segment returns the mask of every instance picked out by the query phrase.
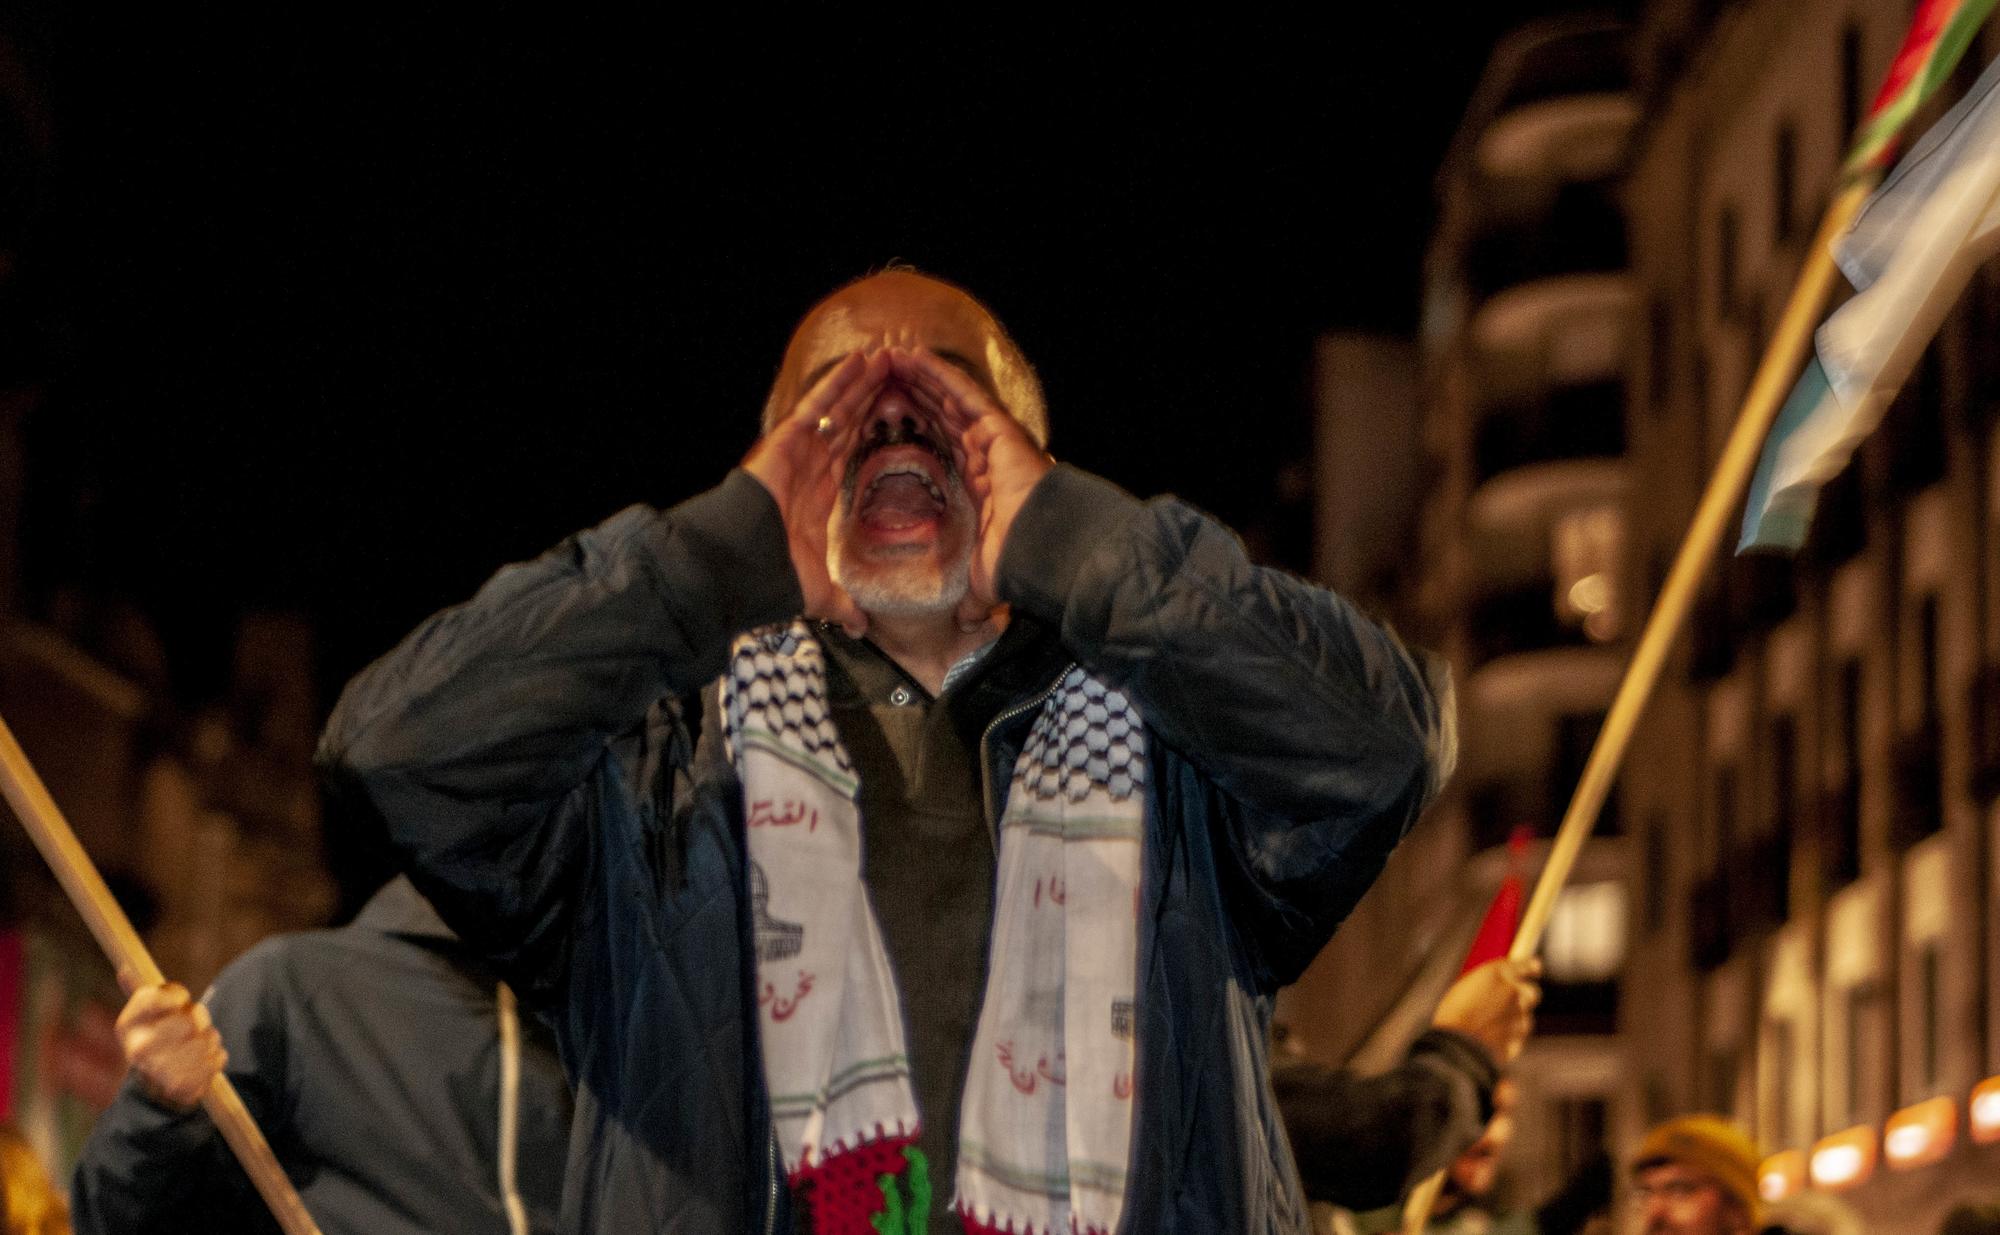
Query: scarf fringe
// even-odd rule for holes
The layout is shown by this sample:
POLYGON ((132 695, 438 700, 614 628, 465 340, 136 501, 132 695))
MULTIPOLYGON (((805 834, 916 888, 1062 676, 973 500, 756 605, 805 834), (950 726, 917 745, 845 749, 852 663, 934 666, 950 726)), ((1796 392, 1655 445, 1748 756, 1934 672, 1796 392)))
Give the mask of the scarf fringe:
POLYGON ((788 1182, 795 1186, 812 1182, 813 1178, 842 1156, 887 1145, 900 1149, 916 1144, 921 1134, 921 1128, 917 1126, 906 1127, 899 1122, 892 1132, 879 1123, 875 1125, 875 1136, 851 1142, 841 1139, 834 1140, 815 1164, 809 1150, 799 1167, 788 1174, 788 1182))
POLYGON ((1038 1226, 1031 1223, 1018 1223, 1010 1218, 1003 1220, 999 1214, 993 1213, 982 1219, 961 1203, 954 1203, 953 1212, 959 1216, 967 1235, 1111 1235, 1110 1229, 1100 1226, 1085 1226, 1072 1215, 1064 1231, 1051 1226, 1038 1226))

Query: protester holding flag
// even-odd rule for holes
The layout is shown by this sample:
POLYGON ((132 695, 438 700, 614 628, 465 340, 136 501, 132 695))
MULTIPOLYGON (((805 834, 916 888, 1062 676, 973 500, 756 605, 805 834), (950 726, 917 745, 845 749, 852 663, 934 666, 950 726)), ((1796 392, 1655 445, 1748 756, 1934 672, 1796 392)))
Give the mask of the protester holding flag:
POLYGON ((62 1196, 54 1187, 38 1156, 24 1138, 11 1126, 0 1123, 0 1235, 69 1235, 68 1211, 62 1196))
POLYGON ((1532 1028, 1532 1010, 1539 1001, 1540 961, 1516 962, 1497 957, 1477 965, 1450 986, 1428 1031, 1419 1036, 1402 1064, 1375 1077, 1361 1077, 1347 1070, 1300 1063, 1274 1068, 1272 1080, 1308 1199, 1359 1211, 1395 1204, 1416 1181, 1444 1167, 1476 1141, 1494 1115, 1494 1095, 1503 1067, 1518 1055, 1532 1028))
POLYGON ((145 986, 135 992, 119 1022, 120 1044, 132 1068, 120 1096, 94 1126, 74 1174, 75 1223, 80 1235, 142 1235, 189 1230, 275 1231, 276 1225, 198 1102, 227 1055, 227 1073, 262 1126, 324 1235, 550 1235, 555 1225, 571 1100, 546 1029, 517 1013, 512 996, 448 929, 406 879, 398 877, 380 890, 346 928, 272 936, 224 969, 203 1005, 177 987, 145 986))

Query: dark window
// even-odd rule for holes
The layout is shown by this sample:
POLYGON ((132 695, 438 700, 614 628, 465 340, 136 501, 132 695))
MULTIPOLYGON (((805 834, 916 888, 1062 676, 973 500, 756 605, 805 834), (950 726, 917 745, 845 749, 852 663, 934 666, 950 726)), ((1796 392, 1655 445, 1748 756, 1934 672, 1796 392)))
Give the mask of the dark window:
POLYGON ((1654 296, 1648 307, 1648 411, 1656 418, 1665 416, 1671 394, 1672 384, 1672 366, 1671 309, 1664 297, 1654 296))
POLYGON ((1831 788, 1823 820, 1825 835, 1822 850, 1824 890, 1829 893, 1853 881, 1859 874, 1860 836, 1861 737, 1860 720, 1862 669, 1859 659, 1847 659, 1839 666, 1834 702, 1835 714, 1829 719, 1841 756, 1840 780, 1831 788))
POLYGON ((1474 463, 1481 482, 1502 472, 1534 464, 1572 459, 1617 457, 1625 453, 1624 418, 1626 395, 1622 379, 1556 387, 1534 400, 1491 406, 1482 413, 1474 441, 1474 463))
POLYGON ((2000 408, 2000 347, 1991 342, 2000 336, 2000 275, 1989 266, 1976 273, 1970 283, 1965 311, 1968 323, 1969 359, 1969 387, 1965 400, 1966 421, 1976 427, 1983 428, 1991 424, 2000 408))
POLYGON ((1843 1062, 1846 1108, 1843 1124, 1868 1122, 1887 1113, 1878 1109, 1883 1104, 1874 1092, 1881 1062, 1885 1057, 1887 1027, 1881 1014, 1881 988, 1872 980, 1858 983, 1847 991, 1845 1015, 1847 1032, 1846 1057, 1843 1062))
POLYGON ((1608 1120, 1606 1103, 1600 1098, 1561 1098, 1554 1102, 1554 1124, 1557 1139, 1560 1177, 1571 1178, 1588 1163, 1604 1154, 1607 1141, 1608 1120))
POLYGON ((1869 1028, 1868 1005, 1871 995, 1869 987, 1864 984, 1853 987, 1847 992, 1846 1023, 1846 1053, 1844 1063, 1845 1124, 1861 1120, 1863 1088, 1863 1043, 1869 1028))
POLYGON ((1921 1028, 1919 1051, 1920 1076, 1927 1090, 1935 1086, 1940 1078, 1940 1042, 1941 958, 1938 946, 1931 944, 1922 949, 1918 973, 1921 1028))
POLYGON ((1796 188, 1797 138, 1795 126, 1788 119, 1778 126, 1774 139, 1773 205, 1773 234, 1775 241, 1781 244, 1791 239, 1797 227, 1796 188))
POLYGON ((1567 646, 1584 646, 1587 641, 1581 629, 1562 622, 1554 607, 1546 579, 1482 596, 1471 607, 1469 654, 1475 667, 1501 655, 1567 646))
POLYGON ((1721 208, 1717 217, 1716 248, 1716 313, 1718 318, 1725 321, 1733 320, 1739 308, 1738 265, 1739 222, 1736 208, 1732 204, 1721 208))
MULTIPOLYGON (((1557 721, 1548 799, 1553 809, 1564 809, 1572 797, 1604 719, 1603 713, 1562 715, 1557 721)), ((1618 835, 1621 831, 1617 785, 1614 781, 1604 800, 1595 829, 1598 835, 1618 835)))
POLYGON ((1661 1123, 1674 1113, 1674 1106, 1670 1090, 1664 1073, 1656 1070, 1647 1072, 1643 1085, 1643 1102, 1646 1114, 1646 1122, 1650 1125, 1661 1123))
POLYGON ((1898 493, 1914 493, 1943 478, 1946 470, 1947 454, 1944 419, 1944 374, 1941 353, 1934 341, 1925 351, 1915 373, 1892 404, 1890 409, 1891 477, 1898 493))
POLYGON ((1861 30, 1855 22, 1849 22, 1842 29, 1839 54, 1840 72, 1840 96, 1839 103, 1843 135, 1850 139, 1855 134, 1864 111, 1863 92, 1865 88, 1861 63, 1861 30))
POLYGON ((1797 795, 1798 740, 1796 722, 1790 714, 1781 714, 1773 719, 1770 732, 1771 776, 1771 816, 1772 830, 1781 841, 1788 855, 1795 830, 1798 812, 1797 795))
POLYGON ((1921 724, 1925 733, 1935 740, 1941 736, 1942 722, 1941 699, 1943 687, 1941 661, 1940 605, 1938 594, 1932 593, 1925 596, 1919 607, 1918 623, 1920 684, 1923 694, 1921 705, 1921 724))
POLYGON ((1752 878, 1764 878, 1772 883, 1771 898, 1777 921, 1782 922, 1789 914, 1790 874, 1799 818, 1797 725, 1791 715, 1781 715, 1773 721, 1769 738, 1771 759, 1770 831, 1764 842, 1765 850, 1756 866, 1760 872, 1752 878))
POLYGON ((1727 1116, 1734 1113, 1739 1057, 1736 1049, 1724 1047, 1709 1051, 1706 1084, 1709 1110, 1727 1116))
POLYGON ((1797 591, 1791 557, 1781 554, 1748 554, 1728 559, 1722 568, 1731 641, 1741 643, 1754 631, 1767 629, 1791 616, 1797 609, 1797 591))
POLYGON ((1740 834, 1737 819, 1737 781, 1735 768, 1728 765, 1721 765, 1715 768, 1711 834, 1713 845, 1713 859, 1719 863, 1727 863, 1735 853, 1740 834))
POLYGON ((1771 1022, 1774 1084, 1775 1126, 1766 1133, 1775 1133, 1776 1148, 1798 1147, 1810 1134, 1794 1126, 1792 1095, 1796 1062, 1796 1034, 1791 1019, 1779 1017, 1771 1022))
POLYGON ((1917 731, 1900 735, 1896 753, 1895 842, 1905 846, 1940 830, 1943 812, 1940 749, 1942 734, 1940 694, 1941 689, 1939 603, 1935 593, 1923 597, 1916 616, 1917 684, 1921 694, 1921 717, 1917 731))
POLYGON ((1665 927, 1670 876, 1667 836, 1668 822, 1666 812, 1656 809, 1649 819, 1645 836, 1645 865, 1643 873, 1643 920, 1648 933, 1657 933, 1665 927))
POLYGON ((1807 550, 1813 560, 1823 566, 1832 566, 1854 557, 1866 547, 1869 528, 1866 508, 1862 460, 1856 456, 1840 474, 1826 484, 1821 492, 1809 534, 1807 550))

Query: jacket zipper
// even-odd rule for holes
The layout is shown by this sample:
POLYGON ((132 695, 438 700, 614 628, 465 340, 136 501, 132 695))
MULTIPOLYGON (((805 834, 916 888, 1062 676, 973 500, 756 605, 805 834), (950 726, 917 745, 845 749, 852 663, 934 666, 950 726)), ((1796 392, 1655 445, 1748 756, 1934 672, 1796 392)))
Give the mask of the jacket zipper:
POLYGON ((986 726, 979 741, 979 754, 982 790, 982 802, 989 827, 989 838, 997 858, 998 845, 996 804, 994 800, 988 744, 989 739, 1000 725, 1030 710, 1040 707, 1060 686, 1077 664, 1073 660, 1033 699, 1003 711, 986 726))
POLYGON ((778 1198, 779 1177, 778 1146, 774 1119, 767 1143, 767 1151, 769 1186, 768 1190, 766 1235, 775 1235, 776 1206, 778 1198))

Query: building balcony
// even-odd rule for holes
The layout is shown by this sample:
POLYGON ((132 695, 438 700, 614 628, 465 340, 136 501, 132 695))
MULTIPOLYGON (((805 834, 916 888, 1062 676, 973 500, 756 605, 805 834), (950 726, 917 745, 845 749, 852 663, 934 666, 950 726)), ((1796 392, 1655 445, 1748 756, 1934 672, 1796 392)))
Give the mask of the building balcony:
POLYGON ((1571 95, 1625 91, 1629 81, 1630 31, 1623 24, 1601 17, 1571 16, 1532 23, 1511 34, 1499 44, 1477 89, 1473 109, 1488 99, 1496 99, 1489 114, 1502 114, 1538 102, 1571 95))
POLYGON ((1554 538, 1565 520, 1597 509, 1622 509, 1627 485, 1627 466, 1619 459, 1563 460, 1510 470, 1475 489, 1467 506, 1468 594, 1481 598, 1531 587, 1539 588, 1546 601, 1555 587, 1551 557, 1554 538))
POLYGON ((1718 868, 1696 881, 1690 890, 1690 961, 1698 971, 1709 972, 1719 967, 1747 943, 1758 940, 1783 926, 1789 914, 1790 842, 1773 828, 1733 843, 1718 868))
POLYGON ((1470 334, 1477 361, 1479 399, 1487 403, 1521 402, 1555 389, 1613 380, 1624 374, 1634 301, 1631 278, 1622 272, 1561 275, 1512 287, 1484 301, 1470 322, 1470 334))
POLYGON ((1626 228, 1615 184, 1609 180, 1567 183, 1496 193, 1482 205, 1479 219, 1470 226, 1461 258, 1464 283, 1471 301, 1478 303, 1513 287, 1559 276, 1623 271, 1627 266, 1626 228))
POLYGON ((1618 171, 1640 114, 1636 101, 1622 89, 1560 96, 1523 104, 1496 118, 1479 137, 1474 156, 1481 175, 1494 180, 1528 180, 1583 181, 1603 179, 1618 171))
POLYGON ((1487 166, 1487 150, 1500 156, 1496 167, 1503 172, 1517 166, 1521 155, 1605 143, 1587 139, 1604 136, 1610 127, 1622 138, 1629 136, 1633 121, 1625 119, 1621 125, 1593 115, 1592 102, 1629 93, 1630 31, 1618 22, 1604 17, 1570 16, 1540 20, 1512 32, 1497 45, 1475 89, 1443 162, 1439 188, 1448 205, 1467 199, 1487 166))
POLYGON ((1615 379, 1557 388, 1536 399, 1488 407, 1479 418, 1473 441, 1473 471, 1476 484, 1482 484, 1505 472, 1534 465, 1570 460, 1617 458, 1625 451, 1625 392, 1623 382, 1615 379))
MULTIPOLYGON (((1461 779, 1468 793, 1472 848, 1477 849, 1503 844, 1514 828, 1525 824, 1542 837, 1551 833, 1574 788, 1620 676, 1624 661, 1618 654, 1601 648, 1575 647, 1521 653, 1499 657, 1470 674, 1465 689, 1461 779)), ((1601 832, 1616 832, 1616 805, 1608 802, 1601 832)))

